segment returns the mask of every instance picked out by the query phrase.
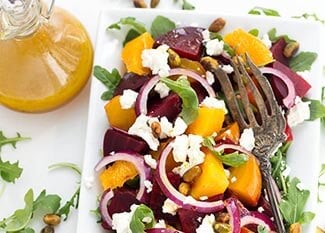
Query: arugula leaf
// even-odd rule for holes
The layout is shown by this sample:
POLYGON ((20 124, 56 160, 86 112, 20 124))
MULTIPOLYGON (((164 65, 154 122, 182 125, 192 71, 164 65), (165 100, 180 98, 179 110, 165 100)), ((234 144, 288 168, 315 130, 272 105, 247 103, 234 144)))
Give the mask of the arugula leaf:
POLYGON ((272 28, 272 29, 268 31, 268 35, 270 40, 272 41, 270 42, 275 42, 281 38, 283 37, 286 42, 287 43, 296 41, 292 39, 287 35, 278 35, 278 36, 276 35, 277 31, 276 28, 272 28))
POLYGON ((301 18, 310 19, 310 18, 314 19, 314 20, 319 22, 323 24, 325 24, 325 20, 322 19, 317 16, 317 14, 313 13, 314 14, 305 13, 299 16, 293 16, 293 18, 301 18))
POLYGON ((147 31, 145 27, 144 23, 137 21, 136 18, 132 17, 124 17, 126 18, 122 18, 117 22, 109 26, 108 25, 108 29, 115 29, 120 30, 122 25, 127 25, 134 29, 136 31, 140 34, 141 34, 147 31))
POLYGON ((143 233, 145 233, 145 229, 147 229, 152 228, 155 224, 155 220, 153 212, 150 208, 143 204, 140 204, 136 209, 132 216, 130 224, 130 228, 132 232, 143 233), (147 220, 149 221, 144 221, 144 219, 147 220))
POLYGON ((258 15, 262 15, 260 14, 263 13, 268 16, 275 16, 279 17, 280 15, 277 10, 267 8, 259 7, 255 7, 249 11, 248 14, 258 15))
POLYGON ((126 37, 123 42, 123 46, 125 46, 126 43, 132 40, 141 35, 139 32, 132 28, 132 29, 129 30, 126 36, 126 37))
POLYGON ((249 33, 255 36, 256 38, 259 34, 259 30, 256 28, 254 28, 250 30, 249 33))
POLYGON ((78 207, 80 192, 80 185, 73 195, 70 200, 67 201, 64 206, 59 209, 58 214, 61 216, 65 216, 64 219, 64 221, 66 221, 70 212, 70 208, 74 208, 77 209, 78 207))
POLYGON ((154 38, 156 38, 176 28, 176 24, 174 22, 167 18, 163 16, 159 15, 153 21, 151 27, 151 33, 154 38))
POLYGON ((229 154, 223 154, 223 152, 216 151, 214 148, 215 143, 213 138, 209 137, 205 137, 203 141, 203 146, 205 146, 221 161, 226 165, 233 167, 237 167, 247 162, 248 158, 249 157, 245 154, 239 153, 237 151, 229 154))
POLYGON ((294 57, 290 60, 289 65, 292 70, 297 72, 300 71, 310 70, 313 63, 316 59, 317 57, 317 53, 311 52, 301 52, 296 56, 294 57))
POLYGON ((48 167, 50 169, 66 168, 69 168, 74 171, 78 174, 81 175, 81 170, 76 164, 72 163, 64 162, 59 163, 53 164, 48 167))
POLYGON ((304 207, 306 203, 310 193, 308 190, 300 190, 297 188, 297 184, 300 183, 299 179, 295 177, 295 178, 291 179, 288 185, 288 191, 286 195, 285 195, 279 205, 280 210, 284 218, 289 225, 290 225, 297 222, 304 224, 302 223, 308 223, 314 218, 315 214, 310 212, 304 212, 304 207))
POLYGON ((183 0, 183 2, 182 9, 185 10, 195 10, 195 6, 190 3, 186 0, 183 0))
POLYGON ((2 131, 0 131, 0 152, 2 147, 3 146, 7 144, 11 144, 14 148, 16 148, 16 144, 17 142, 30 139, 31 138, 26 137, 22 137, 18 132, 16 137, 9 138, 5 137, 2 131))
POLYGON ((179 95, 182 100, 182 110, 180 114, 180 115, 183 119, 188 125, 194 121, 197 118, 198 114, 198 107, 199 103, 197 95, 193 88, 190 85, 189 81, 185 78, 181 76, 178 80, 175 81, 164 77, 160 78, 160 81, 167 85, 170 89, 179 95))
POLYGON ((268 233, 269 232, 266 228, 265 226, 259 225, 258 224, 257 231, 259 233, 268 233))
POLYGON ((0 157, 0 176, 1 176, 3 180, 14 183, 16 178, 17 180, 21 175, 23 169, 19 167, 18 160, 16 163, 12 163, 12 165, 9 161, 5 162, 4 163, 0 157))
POLYGON ((25 195, 24 199, 25 203, 25 205, 24 209, 19 209, 17 210, 9 217, 0 221, 0 230, 3 230, 7 232, 15 232, 24 229, 29 222, 32 217, 33 209, 33 190, 29 189, 25 195))
POLYGON ((36 199, 33 204, 33 211, 38 210, 42 210, 47 212, 48 213, 56 213, 60 206, 61 199, 62 198, 57 195, 53 194, 46 195, 46 190, 43 190, 36 199))
POLYGON ((325 106, 320 102, 322 101, 311 99, 307 99, 306 97, 306 100, 310 102, 309 106, 310 112, 310 116, 309 120, 314 121, 312 120, 320 119, 324 119, 325 117, 325 106))
POLYGON ((108 100, 112 98, 115 90, 121 80, 121 77, 118 70, 115 68, 110 72, 104 68, 100 66, 95 66, 94 69, 94 76, 105 85, 108 89, 108 90, 103 93, 101 97, 102 100, 108 100))

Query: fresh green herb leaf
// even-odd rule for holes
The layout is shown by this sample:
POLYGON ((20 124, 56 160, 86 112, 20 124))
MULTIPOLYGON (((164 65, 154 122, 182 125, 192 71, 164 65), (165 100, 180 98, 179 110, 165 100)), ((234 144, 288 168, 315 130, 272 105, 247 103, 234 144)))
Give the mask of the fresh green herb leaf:
POLYGON ((249 157, 245 154, 235 152, 228 154, 223 154, 223 152, 220 152, 214 149, 214 147, 215 143, 213 138, 211 137, 205 137, 203 141, 203 146, 205 146, 221 161, 226 165, 233 167, 237 167, 247 162, 248 158, 249 157))
POLYGON ((19 209, 17 210, 9 217, 0 221, 0 230, 3 230, 7 232, 16 232, 21 230, 24 229, 29 222, 32 217, 33 209, 33 191, 30 189, 25 195, 24 199, 25 203, 25 205, 24 209, 19 209))
POLYGON ((272 28, 272 29, 268 31, 268 34, 269 38, 272 42, 276 42, 278 40, 283 37, 286 42, 287 43, 296 41, 292 39, 287 35, 276 35, 277 31, 276 32, 276 28, 272 28))
POLYGON ((61 216, 65 216, 64 219, 64 221, 66 221, 70 212, 70 209, 73 208, 77 209, 78 207, 80 192, 80 185, 73 195, 70 200, 67 201, 64 206, 59 209, 58 214, 61 216))
POLYGON ((198 107, 199 103, 197 95, 193 88, 190 85, 189 81, 185 78, 181 76, 178 80, 174 81, 170 79, 164 77, 160 78, 160 81, 167 85, 170 89, 179 95, 182 100, 182 110, 180 114, 180 115, 186 123, 186 124, 190 124, 191 123, 197 118, 198 114, 198 107))
POLYGON ((108 89, 108 90, 104 92, 102 96, 101 95, 102 100, 108 100, 112 98, 115 90, 121 80, 121 77, 118 70, 115 68, 110 72, 104 68, 99 66, 95 66, 94 69, 94 76, 104 84, 108 89))
POLYGON ((151 33, 154 38, 158 38, 159 36, 164 34, 176 28, 176 24, 174 22, 167 18, 163 16, 159 15, 153 21, 151 27, 151 33))
POLYGON ((303 71, 310 70, 313 63, 316 59, 317 57, 317 53, 311 52, 300 52, 299 54, 291 59, 289 65, 291 69, 297 72, 299 71, 303 71))
POLYGON ((228 55, 232 56, 231 57, 235 56, 235 52, 233 48, 226 43, 224 43, 224 49, 228 55))
POLYGON ((155 224, 155 220, 153 212, 150 208, 143 204, 140 204, 136 209, 132 216, 132 218, 130 224, 130 228, 132 232, 143 233, 145 233, 145 229, 147 229, 152 228, 155 224))
POLYGON ((262 15, 260 14, 263 13, 268 16, 275 16, 279 17, 280 15, 277 10, 267 8, 259 7, 255 7, 249 11, 248 14, 258 15, 262 15))
POLYGON ((312 14, 305 13, 299 16, 293 16, 293 18, 299 18, 312 19, 319 22, 323 24, 325 24, 325 20, 324 20, 320 18, 314 13, 312 14))
POLYGON ((46 194, 46 190, 43 190, 36 199, 33 204, 33 211, 37 210, 41 210, 47 213, 56 213, 60 206, 61 199, 62 198, 55 194, 46 194))
POLYGON ((297 222, 302 223, 307 223, 313 219, 314 215, 313 213, 309 212, 304 212, 304 207, 309 196, 310 192, 307 190, 299 190, 297 186, 300 182, 298 178, 294 178, 292 179, 291 179, 288 185, 288 191, 286 195, 285 195, 279 205, 280 210, 284 218, 289 225, 290 225, 297 222))
POLYGON ((5 162, 4 163, 0 157, 0 176, 1 176, 3 180, 14 183, 16 179, 18 179, 21 175, 23 169, 19 167, 19 166, 18 162, 14 163, 10 163, 9 161, 5 162))
POLYGON ((261 226, 263 225, 258 225, 257 230, 258 233, 268 233, 269 231, 265 228, 267 227, 261 226))
POLYGON ((252 29, 248 32, 256 37, 258 37, 259 33, 259 30, 256 28, 254 28, 252 29))
POLYGON ((136 18, 132 17, 124 17, 126 18, 121 18, 118 22, 113 24, 108 27, 108 29, 115 29, 120 30, 122 25, 126 25, 131 27, 132 28, 140 34, 141 34, 147 31, 144 24, 143 23, 136 20, 136 18))
POLYGON ((324 122, 325 116, 325 105, 322 104, 321 101, 312 99, 304 98, 305 101, 309 101, 310 102, 309 106, 310 112, 310 116, 309 120, 314 121, 312 120, 321 119, 324 124, 325 120, 324 122))
POLYGON ((72 163, 64 162, 60 162, 62 163, 57 163, 49 166, 48 168, 51 169, 65 168, 69 168, 74 171, 78 174, 81 175, 81 170, 76 164, 72 163))
POLYGON ((191 3, 186 0, 183 0, 183 2, 182 9, 185 10, 195 10, 195 6, 191 4, 191 3))
POLYGON ((2 131, 0 131, 0 151, 3 146, 7 144, 11 144, 14 148, 16 148, 16 144, 17 142, 30 139, 31 138, 26 137, 22 137, 18 132, 16 137, 9 138, 5 136, 4 135, 2 131))
POLYGON ((125 46, 126 43, 132 40, 141 35, 139 32, 132 28, 132 29, 129 30, 126 36, 126 37, 123 42, 123 46, 125 46))
POLYGON ((220 33, 216 32, 209 32, 209 36, 211 40, 216 39, 218 39, 220 41, 224 40, 223 39, 222 35, 220 33))

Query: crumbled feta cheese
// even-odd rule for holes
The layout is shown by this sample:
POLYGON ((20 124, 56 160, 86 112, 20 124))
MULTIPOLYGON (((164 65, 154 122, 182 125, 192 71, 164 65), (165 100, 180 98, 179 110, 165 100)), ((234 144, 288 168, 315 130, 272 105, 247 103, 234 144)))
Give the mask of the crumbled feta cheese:
POLYGON ((228 169, 224 169, 225 174, 228 179, 230 176, 230 171, 228 169))
POLYGON ((199 197, 200 200, 203 201, 208 199, 208 196, 203 196, 199 197))
POLYGON ((237 178, 234 176, 233 176, 230 181, 232 182, 230 183, 233 183, 237 181, 237 178))
POLYGON ((224 42, 222 41, 217 40, 219 39, 215 39, 207 41, 205 45, 206 49, 206 53, 211 56, 213 56, 220 55, 223 51, 224 46, 224 42))
POLYGON ((251 151, 252 151, 255 145, 255 140, 254 133, 252 128, 247 128, 249 129, 244 129, 244 130, 241 135, 239 140, 240 144, 240 146, 244 147, 246 150, 251 151))
POLYGON ((211 97, 206 97, 201 103, 200 105, 203 106, 210 108, 214 108, 223 109, 226 115, 227 113, 228 112, 224 101, 222 100, 218 100, 217 98, 211 97))
POLYGON ((159 220, 158 221, 155 225, 154 228, 166 228, 166 224, 164 220, 161 219, 159 220))
POLYGON ((203 42, 209 41, 210 39, 210 34, 209 30, 205 29, 207 30, 202 31, 202 33, 201 33, 203 38, 203 42))
POLYGON ((169 94, 170 90, 166 84, 161 82, 159 82, 155 85, 154 89, 160 96, 161 99, 167 97, 169 94))
POLYGON ((145 155, 144 156, 144 160, 147 165, 153 169, 156 169, 157 167, 157 161, 149 154, 145 155))
POLYGON ((264 208, 261 206, 259 207, 258 207, 257 211, 261 213, 264 212, 264 208))
POLYGON ((166 45, 162 45, 155 49, 147 49, 143 50, 141 55, 142 63, 143 67, 147 67, 151 69, 153 74, 159 74, 159 76, 164 77, 168 76, 170 68, 168 64, 168 61, 169 53, 166 51, 170 48, 166 45))
POLYGON ((263 35, 261 39, 261 41, 265 44, 267 48, 271 48, 272 46, 272 42, 269 38, 268 34, 266 33, 264 34, 263 35))
POLYGON ((131 224, 129 224, 135 211, 138 207, 138 205, 133 204, 130 209, 132 210, 130 212, 114 213, 112 216, 112 229, 117 231, 115 232, 117 233, 132 233, 132 232, 129 226, 131 224))
POLYGON ((138 93, 132 90, 128 89, 126 90, 124 90, 122 96, 120 98, 120 104, 122 109, 129 109, 133 107, 134 107, 138 93))
POLYGON ((189 146, 189 141, 187 135, 181 135, 176 137, 173 143, 173 157, 176 163, 177 162, 185 162, 187 157, 187 150, 189 146))
POLYGON ((143 218, 142 221, 144 223, 148 224, 152 222, 153 220, 151 217, 147 216, 143 218))
POLYGON ((201 223, 202 219, 201 215, 200 217, 197 218, 197 221, 201 223))
POLYGON ((159 140, 153 136, 152 131, 151 127, 148 125, 148 121, 150 120, 150 117, 146 116, 143 114, 139 115, 133 125, 129 128, 128 133, 132 135, 135 135, 140 137, 147 142, 147 143, 152 150, 157 151, 159 144, 159 140))
POLYGON ((288 126, 293 127, 301 123, 305 120, 308 120, 310 117, 310 110, 309 106, 310 102, 303 102, 300 97, 297 96, 295 100, 295 105, 291 108, 289 110, 287 117, 288 126))
POLYGON ((214 214, 209 214, 211 215, 206 215, 203 219, 203 220, 200 226, 196 229, 196 233, 214 233, 214 227, 213 227, 215 223, 215 218, 214 214))
POLYGON ((282 173, 283 176, 289 176, 289 175, 291 171, 291 169, 288 165, 286 168, 282 173))
POLYGON ((94 184, 95 179, 96 178, 92 175, 89 176, 84 178, 84 184, 87 189, 91 189, 92 188, 94 184))
POLYGON ((162 139, 167 137, 171 135, 169 134, 173 131, 173 127, 172 123, 168 121, 167 116, 166 118, 165 116, 161 118, 160 121, 161 133, 160 138, 162 139))
POLYGON ((153 183, 152 185, 151 181, 147 180, 144 181, 144 185, 146 188, 146 192, 149 193, 152 191, 153 183))
POLYGON ((183 119, 179 117, 177 117, 174 124, 174 127, 170 133, 170 135, 168 136, 173 137, 178 136, 183 134, 186 130, 187 129, 187 125, 183 119))
POLYGON ((206 71, 206 76, 205 74, 206 78, 206 79, 209 85, 212 85, 215 81, 214 75, 209 71, 206 71))
POLYGON ((222 64, 221 69, 227 73, 227 74, 231 74, 234 70, 232 66, 230 65, 223 65, 222 64))
POLYGON ((164 201, 164 203, 162 208, 162 212, 164 213, 168 213, 174 216, 179 208, 179 206, 173 202, 173 201, 168 198, 164 201))

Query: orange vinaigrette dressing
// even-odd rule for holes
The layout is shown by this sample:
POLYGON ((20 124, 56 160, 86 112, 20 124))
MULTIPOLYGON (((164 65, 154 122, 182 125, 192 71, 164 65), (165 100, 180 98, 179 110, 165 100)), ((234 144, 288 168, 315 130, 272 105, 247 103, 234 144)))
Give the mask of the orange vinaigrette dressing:
POLYGON ((55 7, 49 20, 44 23, 31 35, 19 39, 15 38, 6 40, 0 40, 0 103, 15 110, 27 112, 42 112, 54 109, 62 105, 72 99, 86 84, 92 68, 93 52, 91 43, 86 31, 79 21, 67 12, 62 9, 55 7))

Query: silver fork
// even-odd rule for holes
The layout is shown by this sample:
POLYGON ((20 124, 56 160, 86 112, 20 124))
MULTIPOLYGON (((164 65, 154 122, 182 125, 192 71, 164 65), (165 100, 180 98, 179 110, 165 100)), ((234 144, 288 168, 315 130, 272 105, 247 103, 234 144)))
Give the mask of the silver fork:
POLYGON ((232 83, 226 72, 219 68, 210 70, 219 81, 224 93, 229 110, 234 120, 237 121, 241 129, 252 128, 254 132, 255 140, 255 146, 252 152, 259 160, 261 173, 263 178, 263 185, 266 189, 266 193, 270 203, 278 233, 286 233, 282 217, 279 208, 279 198, 277 197, 273 179, 271 175, 271 164, 269 160, 270 155, 277 149, 286 138, 284 133, 285 127, 285 120, 280 108, 277 103, 270 85, 266 78, 254 64, 246 54, 246 64, 244 64, 237 56, 232 64, 234 70, 233 81, 232 83), (250 89, 255 100, 260 119, 257 119, 251 106, 245 85, 250 89), (247 66, 258 84, 256 85, 247 71, 245 65, 247 66), (235 82, 240 95, 241 105, 238 101, 236 94, 235 82))

